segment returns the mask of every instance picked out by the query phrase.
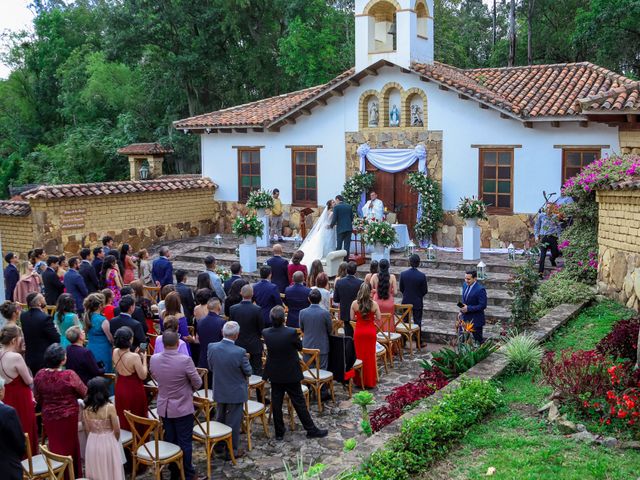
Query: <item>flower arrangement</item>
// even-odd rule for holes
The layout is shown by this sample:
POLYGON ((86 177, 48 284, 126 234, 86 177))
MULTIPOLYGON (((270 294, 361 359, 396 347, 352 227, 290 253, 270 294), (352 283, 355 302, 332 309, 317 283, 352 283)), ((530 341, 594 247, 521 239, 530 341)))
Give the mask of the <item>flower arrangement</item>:
POLYGON ((223 282, 231 278, 232 275, 230 270, 222 266, 218 266, 215 268, 215 272, 220 278, 223 282))
POLYGON ((355 212, 360 202, 362 193, 365 193, 373 187, 375 180, 375 174, 371 171, 366 173, 357 173, 348 179, 345 183, 343 187, 342 195, 346 203, 350 204, 355 212))
POLYGON ((430 240, 433 234, 435 234, 443 220, 444 214, 442 206, 442 194, 440 186, 437 182, 421 172, 414 172, 409 174, 406 183, 412 190, 420 195, 420 201, 421 217, 414 227, 414 231, 417 239, 422 240, 430 240))
POLYGON ((256 215, 247 215, 245 216, 239 216, 234 219, 232 227, 232 230, 235 235, 242 237, 252 236, 257 237, 263 237, 263 223, 258 219, 256 215))
POLYGON ((250 192, 246 205, 249 209, 263 209, 272 208, 274 205, 274 200, 271 191, 261 189, 259 190, 255 190, 250 192))
POLYGON ((386 247, 394 244, 397 240, 397 234, 390 222, 373 220, 368 221, 362 236, 367 245, 380 244, 386 247))
POLYGON ((352 226, 353 226, 353 230, 357 232, 357 233, 361 233, 364 232, 369 222, 367 218, 363 217, 358 217, 354 218, 352 226))
POLYGON ((487 206, 483 201, 476 198, 473 196, 471 197, 465 197, 461 198, 457 210, 458 215, 463 219, 472 219, 474 218, 487 220, 487 206))

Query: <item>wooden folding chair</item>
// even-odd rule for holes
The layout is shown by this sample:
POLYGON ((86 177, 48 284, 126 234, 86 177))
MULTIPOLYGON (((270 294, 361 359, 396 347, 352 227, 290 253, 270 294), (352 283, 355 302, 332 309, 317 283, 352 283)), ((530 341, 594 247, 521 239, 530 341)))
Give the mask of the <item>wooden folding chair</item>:
POLYGON ((207 458, 207 477, 211 479, 211 461, 213 449, 216 443, 223 442, 226 444, 232 463, 236 465, 232 442, 232 431, 231 427, 219 422, 211 420, 211 412, 213 408, 212 402, 208 398, 195 396, 193 400, 195 409, 194 416, 193 440, 205 444, 205 451, 207 458))
POLYGON ((303 372, 303 378, 302 383, 311 387, 316 395, 319 411, 322 412, 323 408, 321 396, 321 389, 324 384, 328 385, 332 399, 335 405, 335 396, 333 384, 333 374, 329 371, 320 369, 320 350, 303 348, 302 353, 302 358, 300 362, 303 372))
POLYGON ((256 400, 259 400, 259 396, 264 401, 266 394, 265 392, 266 388, 266 382, 261 376, 257 375, 251 375, 249 379, 249 396, 251 396, 251 392, 254 391, 256 392, 256 400))
POLYGON ((196 368, 196 369, 202 381, 202 388, 194 393, 193 396, 196 397, 206 398, 213 402, 213 391, 209 388, 208 381, 208 369, 204 368, 200 368, 196 368))
POLYGON ((52 317, 53 317, 56 312, 57 308, 55 305, 46 305, 44 309, 46 314, 52 317))
POLYGON ((413 323, 412 316, 413 305, 409 304, 395 304, 394 316, 395 330, 405 338, 409 345, 410 356, 413 356, 413 339, 417 337, 417 347, 418 351, 421 351, 421 331, 419 326, 413 323))
POLYGON ((247 436, 248 448, 250 451, 252 448, 251 431, 251 427, 254 419, 260 418, 262 422, 264 432, 267 438, 270 438, 266 412, 266 405, 263 403, 251 400, 244 403, 243 428, 247 436))
POLYGON ((391 366, 393 366, 393 357, 394 347, 396 347, 401 360, 403 360, 402 351, 402 335, 398 333, 388 331, 385 327, 392 324, 392 315, 388 313, 381 313, 381 320, 380 324, 376 323, 377 337, 377 341, 383 345, 388 350, 391 366))
POLYGON ((142 464, 152 467, 155 480, 161 480, 162 476, 162 470, 171 463, 175 463, 179 470, 181 479, 185 480, 185 475, 183 465, 183 453, 180 447, 172 443, 161 440, 160 423, 158 420, 151 418, 145 418, 134 415, 126 409, 124 413, 130 426, 130 430, 133 436, 132 459, 132 480, 135 480, 137 472, 138 464, 142 464))
MULTIPOLYGON (((150 408, 151 404, 157 399, 158 393, 158 389, 157 385, 148 383, 144 385, 145 394, 147 395, 148 405, 148 412, 151 418, 160 421, 160 418, 157 410, 157 406, 153 408, 150 408)), ((162 426, 160 423, 160 429, 162 426)))
POLYGON ((73 464, 73 458, 70 456, 59 455, 52 452, 46 447, 43 445, 39 446, 45 461, 47 469, 47 478, 51 480, 62 480, 66 478, 67 480, 87 480, 80 478, 76 479, 73 464))
MULTIPOLYGON (((24 433, 26 445, 26 458, 21 463, 23 471, 23 478, 30 480, 48 479, 50 474, 48 465, 43 454, 32 455, 31 447, 28 434, 24 433)), ((51 465, 56 470, 65 467, 62 463, 58 462, 51 465)))
MULTIPOLYGON (((357 358, 352 367, 354 373, 359 376, 360 380, 361 389, 364 390, 363 369, 363 361, 357 358)), ((349 398, 353 398, 352 397, 353 377, 349 379, 348 390, 349 398)))
POLYGON ((342 320, 340 320, 340 312, 338 308, 330 307, 330 312, 332 323, 332 335, 337 335, 339 329, 344 327, 344 324, 342 320))
POLYGON ((143 289, 145 298, 148 298, 153 304, 157 304, 159 302, 160 292, 161 288, 156 286, 144 286, 143 289))
MULTIPOLYGON (((286 402, 287 409, 289 418, 290 428, 291 432, 295 430, 295 425, 294 410, 293 405, 289 396, 285 393, 284 401, 286 402)), ((301 385, 302 392, 304 397, 308 411, 310 407, 310 395, 309 388, 305 385, 301 385)), ((269 410, 268 423, 271 423, 272 411, 271 407, 269 410)))

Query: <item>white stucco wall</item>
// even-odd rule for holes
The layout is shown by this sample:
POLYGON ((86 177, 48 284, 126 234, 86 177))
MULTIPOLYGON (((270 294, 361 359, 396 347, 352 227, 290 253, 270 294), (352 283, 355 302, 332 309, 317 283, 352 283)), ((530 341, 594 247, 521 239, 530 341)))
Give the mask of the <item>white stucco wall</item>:
POLYGON ((580 127, 577 122, 563 124, 558 128, 551 127, 550 123, 540 124, 534 122, 534 128, 524 128, 520 121, 501 118, 499 112, 491 109, 481 109, 476 101, 459 99, 456 92, 440 90, 434 82, 422 82, 417 75, 401 73, 398 67, 384 67, 376 77, 370 76, 361 81, 360 86, 347 88, 344 97, 333 97, 326 106, 315 106, 311 115, 298 117, 296 124, 282 127, 279 133, 216 134, 202 135, 203 174, 212 178, 220 186, 215 197, 220 200, 238 201, 237 150, 232 146, 266 146, 261 152, 262 188, 280 188, 283 203, 291 203, 291 152, 285 145, 323 145, 318 150, 318 201, 320 205, 341 191, 345 178, 345 131, 358 131, 358 102, 362 92, 371 89, 381 90, 384 85, 392 81, 400 83, 404 89, 415 87, 425 90, 428 100, 428 129, 443 131, 443 179, 444 209, 454 210, 461 196, 478 195, 479 151, 470 145, 523 145, 514 150, 514 213, 534 213, 543 202, 542 191, 560 192, 561 182, 562 150, 553 145, 611 145, 602 154, 619 151, 617 129, 603 124, 589 123, 588 129, 580 127))

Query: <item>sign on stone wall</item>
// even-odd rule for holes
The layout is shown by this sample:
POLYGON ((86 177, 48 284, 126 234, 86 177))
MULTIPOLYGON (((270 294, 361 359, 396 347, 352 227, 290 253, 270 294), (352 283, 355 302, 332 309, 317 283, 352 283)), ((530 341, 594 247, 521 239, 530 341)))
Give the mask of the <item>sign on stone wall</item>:
POLYGON ((66 210, 62 212, 61 217, 61 229, 66 230, 83 229, 85 226, 85 222, 86 208, 77 208, 79 209, 66 210))

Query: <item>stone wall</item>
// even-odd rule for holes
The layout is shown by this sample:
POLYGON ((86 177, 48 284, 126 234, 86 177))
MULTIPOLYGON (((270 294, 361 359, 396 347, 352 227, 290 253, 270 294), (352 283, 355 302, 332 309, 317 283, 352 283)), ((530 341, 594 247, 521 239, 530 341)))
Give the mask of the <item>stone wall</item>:
POLYGON ((34 248, 34 238, 32 216, 28 215, 24 216, 0 215, 0 233, 2 236, 2 253, 12 252, 17 253, 22 260, 27 259, 27 253, 34 248))
POLYGON ((629 154, 631 153, 640 155, 640 124, 636 123, 627 123, 621 125, 619 128, 619 140, 622 154, 629 154))
POLYGON ((626 190, 598 191, 597 196, 599 211, 598 240, 599 249, 598 290, 602 293, 619 301, 638 311, 640 295, 640 238, 638 234, 640 227, 640 190, 632 189, 626 190))
MULTIPOLYGON (((534 243, 532 239, 535 220, 534 215, 522 214, 512 215, 489 215, 488 221, 479 221, 478 223, 481 228, 481 247, 486 248, 506 248, 511 242, 517 248, 528 248, 534 243)), ((436 245, 448 247, 462 247, 462 230, 465 222, 454 212, 445 212, 442 228, 435 235, 435 240, 436 245)))

